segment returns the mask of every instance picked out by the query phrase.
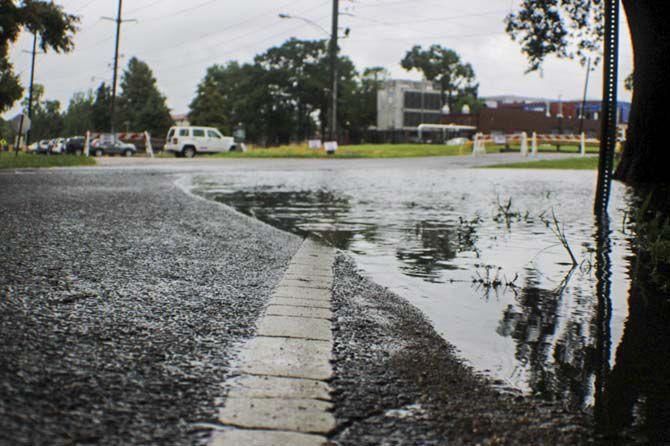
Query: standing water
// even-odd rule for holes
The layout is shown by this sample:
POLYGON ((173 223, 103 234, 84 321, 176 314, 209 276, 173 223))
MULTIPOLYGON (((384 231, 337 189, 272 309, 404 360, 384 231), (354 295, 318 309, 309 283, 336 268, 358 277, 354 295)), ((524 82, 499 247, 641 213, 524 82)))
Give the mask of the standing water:
POLYGON ((461 357, 501 385, 546 399, 565 401, 571 408, 592 411, 599 428, 605 433, 624 431, 644 442, 667 441, 670 391, 666 378, 670 377, 668 315, 644 302, 645 287, 634 280, 636 260, 627 226, 628 190, 615 183, 608 227, 597 229, 592 214, 595 173, 580 171, 456 170, 441 171, 427 169, 337 170, 226 172, 226 176, 206 175, 194 181, 197 192, 280 228, 301 234, 313 233, 353 255, 364 274, 402 296, 424 312, 439 333, 459 350, 461 357))

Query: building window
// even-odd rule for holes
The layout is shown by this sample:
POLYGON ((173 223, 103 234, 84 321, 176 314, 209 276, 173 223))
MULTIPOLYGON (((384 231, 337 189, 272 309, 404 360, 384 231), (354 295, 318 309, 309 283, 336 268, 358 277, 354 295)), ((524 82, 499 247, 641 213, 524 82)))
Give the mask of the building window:
POLYGON ((442 113, 431 113, 409 112, 404 112, 404 127, 416 127, 420 124, 437 124, 441 123, 442 113))
POLYGON ((439 93, 431 92, 422 92, 408 91, 404 93, 404 108, 409 109, 439 110, 441 109, 441 96, 439 93))

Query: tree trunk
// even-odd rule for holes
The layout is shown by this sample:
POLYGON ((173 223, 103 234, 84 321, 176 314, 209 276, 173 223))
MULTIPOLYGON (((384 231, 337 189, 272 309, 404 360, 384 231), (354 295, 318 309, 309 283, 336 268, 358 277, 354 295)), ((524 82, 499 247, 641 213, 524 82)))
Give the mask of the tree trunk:
POLYGON ((628 183, 670 183, 670 132, 670 104, 670 29, 667 24, 667 20, 670 15, 670 2, 653 0, 623 0, 631 35, 634 55, 634 89, 626 143, 622 159, 614 177, 628 183))

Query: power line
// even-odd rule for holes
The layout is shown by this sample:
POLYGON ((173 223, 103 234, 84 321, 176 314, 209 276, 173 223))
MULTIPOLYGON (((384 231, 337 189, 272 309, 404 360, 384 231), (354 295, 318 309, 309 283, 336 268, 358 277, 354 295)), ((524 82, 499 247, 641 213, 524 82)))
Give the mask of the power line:
POLYGON ((473 18, 497 15, 506 12, 502 10, 492 10, 478 13, 464 14, 434 18, 418 19, 402 22, 389 22, 381 21, 356 14, 351 15, 351 17, 360 19, 374 23, 383 26, 399 26, 410 25, 419 23, 438 22, 449 21, 467 18, 473 18))
MULTIPOLYGON (((281 7, 262 14, 259 14, 252 16, 211 33, 204 34, 194 39, 181 41, 180 43, 161 50, 146 50, 139 53, 134 53, 137 55, 142 55, 151 52, 173 51, 174 49, 191 43, 198 42, 212 36, 218 35, 235 28, 258 19, 258 18, 270 15, 274 15, 276 11, 282 10, 282 9, 293 5, 299 3, 304 0, 294 0, 281 7)), ((303 14, 318 8, 330 0, 326 0, 318 5, 300 13, 303 14)), ((232 39, 226 39, 227 42, 238 40, 239 36, 232 39)), ((244 34, 244 36, 256 33, 253 30, 244 34)))

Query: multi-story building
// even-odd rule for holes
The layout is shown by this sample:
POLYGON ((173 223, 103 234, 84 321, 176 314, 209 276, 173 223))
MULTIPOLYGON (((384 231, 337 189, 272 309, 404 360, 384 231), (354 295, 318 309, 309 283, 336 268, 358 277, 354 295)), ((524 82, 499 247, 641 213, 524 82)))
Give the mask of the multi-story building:
POLYGON ((382 139, 397 141, 410 139, 417 136, 417 128, 419 124, 439 124, 442 119, 442 102, 440 90, 433 82, 427 81, 395 80, 389 80, 379 89, 377 97, 378 108, 377 119, 377 132, 382 139))

